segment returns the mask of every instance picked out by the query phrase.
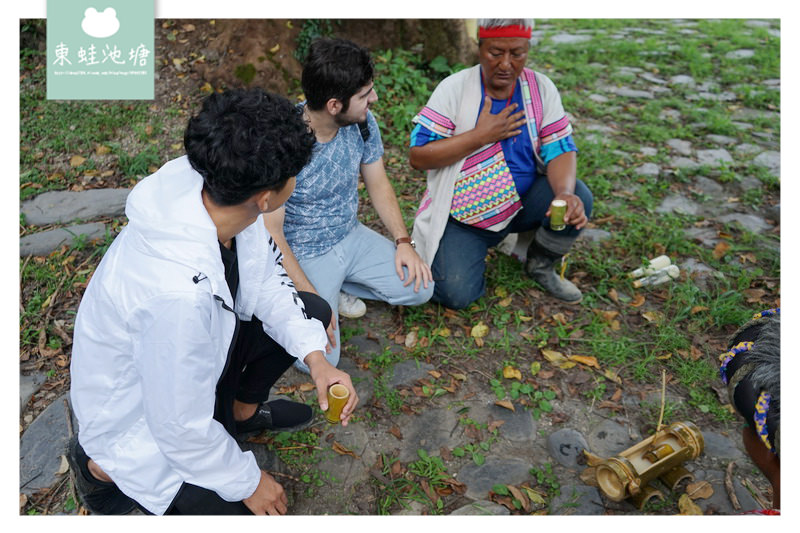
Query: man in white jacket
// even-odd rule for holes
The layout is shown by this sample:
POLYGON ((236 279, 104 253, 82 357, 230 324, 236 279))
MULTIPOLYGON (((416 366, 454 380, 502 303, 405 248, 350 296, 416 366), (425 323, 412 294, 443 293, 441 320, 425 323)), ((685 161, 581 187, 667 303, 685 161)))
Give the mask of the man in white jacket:
POLYGON ((325 301, 313 294, 298 293, 281 265, 281 254, 262 223, 262 214, 278 209, 294 189, 295 176, 309 159, 314 141, 298 110, 285 99, 257 89, 229 91, 207 97, 201 112, 190 120, 184 137, 187 156, 171 161, 139 183, 128 197, 126 212, 129 222, 110 247, 88 284, 76 318, 71 370, 71 399, 79 424, 78 439, 71 443, 69 456, 85 506, 95 513, 120 514, 138 507, 151 514, 285 514, 288 502, 282 486, 258 467, 252 452, 242 452, 234 435, 266 429, 287 430, 306 424, 313 418, 310 406, 284 400, 266 402, 271 385, 298 359, 309 367, 322 410, 327 410, 326 390, 332 383, 343 383, 352 395, 342 414, 345 426, 358 400, 348 375, 329 364, 324 355, 331 312, 325 301))

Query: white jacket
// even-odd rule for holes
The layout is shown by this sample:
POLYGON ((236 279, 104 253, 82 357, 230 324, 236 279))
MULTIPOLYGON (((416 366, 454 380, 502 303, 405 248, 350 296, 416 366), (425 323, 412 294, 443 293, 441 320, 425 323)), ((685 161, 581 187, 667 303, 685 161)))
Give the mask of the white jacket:
MULTIPOLYGON (((71 399, 79 424, 79 441, 87 453, 114 481, 121 490, 154 514, 164 514, 183 481, 216 491, 225 500, 238 501, 253 495, 261 475, 252 452, 242 452, 234 439, 213 419, 216 384, 224 369, 235 328, 232 297, 225 280, 216 229, 201 200, 202 178, 184 157, 172 161, 142 181, 130 193, 125 211, 129 222, 109 248, 86 289, 76 318, 71 368, 71 399)), ((327 338, 321 321, 307 318, 280 263, 280 253, 259 218, 236 237, 240 280, 235 310, 241 320, 250 320, 253 314, 262 321, 266 332, 292 355, 302 360, 314 350, 324 350, 327 338)))

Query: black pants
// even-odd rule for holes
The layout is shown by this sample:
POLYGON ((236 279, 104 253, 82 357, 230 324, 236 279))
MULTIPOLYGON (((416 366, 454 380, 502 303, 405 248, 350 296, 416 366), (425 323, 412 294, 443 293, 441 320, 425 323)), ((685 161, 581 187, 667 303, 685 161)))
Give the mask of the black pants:
MULTIPOLYGON (((272 386, 295 361, 279 344, 265 333, 259 320, 254 317, 251 321, 237 321, 237 334, 224 371, 217 384, 215 412, 214 418, 222 424, 231 435, 236 436, 233 414, 233 399, 246 403, 260 403, 266 400, 272 386)), ((184 482, 165 513, 179 515, 215 515, 252 514, 242 501, 230 502, 224 500, 214 491, 184 482)), ((316 318, 326 326, 331 320, 331 310, 326 301, 314 293, 298 292, 304 304, 307 316, 316 318)), ((139 506, 147 514, 151 514, 143 508, 139 506)))

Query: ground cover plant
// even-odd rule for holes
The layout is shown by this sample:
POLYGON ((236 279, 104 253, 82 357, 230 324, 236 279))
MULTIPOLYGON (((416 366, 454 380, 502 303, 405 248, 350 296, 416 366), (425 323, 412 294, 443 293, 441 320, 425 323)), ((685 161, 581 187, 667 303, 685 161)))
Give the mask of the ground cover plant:
MULTIPOLYGON (((518 260, 496 249, 487 256, 487 293, 470 307, 459 312, 431 304, 409 309, 369 303, 370 312, 359 321, 341 321, 344 354, 360 385, 371 393, 353 421, 375 444, 357 447, 320 425, 298 435, 260 436, 261 442, 288 464, 294 504, 308 513, 447 514, 469 502, 460 471, 489 467, 493 456, 517 453, 498 418, 480 418, 472 400, 479 397, 509 414, 530 413, 543 443, 549 433, 585 417, 628 420, 644 438, 663 423, 689 419, 705 430, 736 432, 738 425, 715 368, 728 336, 755 312, 780 305, 780 172, 762 163, 761 154, 780 149, 780 41, 777 21, 689 20, 538 20, 528 65, 552 77, 575 127, 579 176, 595 194, 595 208, 588 232, 566 259, 562 272, 584 291, 582 303, 567 306, 551 298, 522 273, 518 260), (453 423, 450 443, 427 451, 409 437, 413 428, 396 421, 418 419, 433 411, 445 411, 453 423), (325 508, 323 487, 352 478, 324 470, 331 461, 356 458, 370 463, 350 488, 362 497, 325 508), (653 287, 635 288, 627 273, 663 253, 683 268, 679 279, 653 287), (398 383, 402 365, 427 371, 410 382, 398 383), (666 383, 667 398, 662 412, 662 378, 666 383), (634 410, 623 399, 641 401, 634 410)), ((168 160, 182 155, 183 125, 205 95, 216 89, 186 69, 193 35, 181 21, 157 21, 157 100, 150 102, 58 102, 45 100, 45 57, 41 22, 29 21, 21 25, 20 78, 20 201, 46 191, 130 187, 168 160)), ((44 257, 20 257, 20 373, 44 373, 44 384, 20 414, 21 431, 69 387, 71 332, 79 299, 103 253, 125 222, 125 217, 106 217, 106 238, 67 245, 44 257)), ((425 176, 407 165, 407 146, 411 120, 440 78, 464 66, 425 61, 415 50, 375 50, 377 103, 372 109, 382 127, 386 165, 409 228, 424 187, 425 176)), ((482 497, 517 514, 569 513, 579 499, 569 482, 579 474, 539 456, 523 481, 491 483, 482 497)), ((39 514, 79 512, 66 483, 21 501, 20 513, 39 514)), ((315 400, 298 374, 278 391, 314 405, 315 400)), ((679 513, 678 497, 640 511, 649 514, 679 513)), ((363 193, 362 222, 383 230, 363 193)), ((769 495, 769 488, 753 469, 748 473, 754 494, 769 495)), ((33 226, 20 217, 21 238, 61 226, 33 226)), ((604 511, 626 515, 640 510, 608 504, 604 511)))

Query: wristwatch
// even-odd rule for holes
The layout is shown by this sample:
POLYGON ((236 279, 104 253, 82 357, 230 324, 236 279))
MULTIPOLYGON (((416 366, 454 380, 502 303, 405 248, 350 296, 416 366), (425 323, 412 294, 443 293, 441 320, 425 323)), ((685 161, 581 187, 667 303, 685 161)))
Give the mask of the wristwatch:
POLYGON ((400 244, 404 243, 408 243, 413 247, 411 248, 416 248, 416 244, 414 240, 409 237, 403 237, 395 240, 395 243, 396 247, 400 244))

